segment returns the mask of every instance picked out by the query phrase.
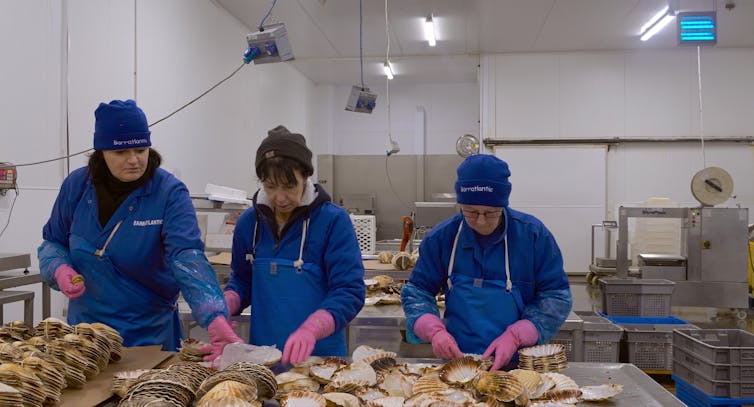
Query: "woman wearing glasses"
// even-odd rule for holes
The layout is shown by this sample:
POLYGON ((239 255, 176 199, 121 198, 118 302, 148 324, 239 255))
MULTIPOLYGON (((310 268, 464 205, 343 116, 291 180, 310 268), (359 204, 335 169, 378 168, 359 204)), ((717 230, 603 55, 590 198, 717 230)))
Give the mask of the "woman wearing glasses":
POLYGON ((408 342, 431 342, 434 354, 438 357, 448 359, 460 356, 464 353, 482 354, 486 358, 495 355, 491 371, 506 367, 519 347, 547 343, 558 331, 571 309, 572 298, 560 251, 553 236, 540 220, 531 215, 508 208, 511 184, 508 180, 510 173, 507 163, 495 156, 481 154, 468 157, 457 169, 456 194, 462 212, 434 227, 422 242, 418 261, 401 295, 407 326, 408 342), (441 291, 446 294, 444 321, 440 318, 435 296, 441 291))

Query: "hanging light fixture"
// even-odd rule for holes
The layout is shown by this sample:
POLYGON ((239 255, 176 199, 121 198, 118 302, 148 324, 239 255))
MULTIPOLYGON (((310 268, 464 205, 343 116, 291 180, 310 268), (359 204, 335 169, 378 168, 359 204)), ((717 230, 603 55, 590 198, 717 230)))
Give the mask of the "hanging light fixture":
POLYGON ((424 30, 425 38, 428 42, 428 46, 432 47, 436 46, 436 33, 434 20, 432 14, 429 14, 426 18, 424 25, 424 30))
POLYGON ((394 78, 394 73, 392 67, 392 65, 388 59, 383 65, 383 69, 385 74, 390 81, 394 78))

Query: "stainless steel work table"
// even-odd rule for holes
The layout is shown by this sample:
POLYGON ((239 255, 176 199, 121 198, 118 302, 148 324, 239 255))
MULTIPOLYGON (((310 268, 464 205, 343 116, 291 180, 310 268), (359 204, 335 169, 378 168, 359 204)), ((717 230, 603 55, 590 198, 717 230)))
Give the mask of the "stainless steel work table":
MULTIPOLYGON (((50 287, 43 281, 40 272, 32 272, 27 269, 30 267, 30 255, 26 254, 0 254, 0 291, 7 289, 40 283, 42 284, 42 318, 49 318, 51 309, 50 294, 50 287)), ((15 291, 6 291, 2 295, 4 303, 16 301, 24 301, 24 319, 27 324, 33 325, 33 292, 15 291)), ((4 321, 2 311, 2 307, 0 304, 0 321, 4 321)))

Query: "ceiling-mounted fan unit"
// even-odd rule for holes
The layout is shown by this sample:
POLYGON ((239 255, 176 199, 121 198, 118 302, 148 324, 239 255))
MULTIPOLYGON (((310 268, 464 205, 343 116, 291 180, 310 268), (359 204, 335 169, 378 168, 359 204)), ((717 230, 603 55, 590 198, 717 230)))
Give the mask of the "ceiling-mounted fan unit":
POLYGON ((472 155, 480 153, 480 144, 478 139, 474 136, 469 134, 465 134, 457 139, 456 144, 456 150, 459 155, 464 158, 472 155))

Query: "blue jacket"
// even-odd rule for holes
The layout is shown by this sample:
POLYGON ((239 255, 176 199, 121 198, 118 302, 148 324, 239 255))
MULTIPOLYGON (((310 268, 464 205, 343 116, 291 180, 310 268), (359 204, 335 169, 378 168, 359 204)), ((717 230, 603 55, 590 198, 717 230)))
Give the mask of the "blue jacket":
MULTIPOLYGON (((520 318, 530 320, 538 330, 540 343, 547 343, 557 332, 571 310, 572 298, 567 277, 564 271, 562 255, 553 237, 541 221, 530 215, 507 208, 506 224, 512 283, 520 292, 524 307, 520 318)), ((460 222, 466 222, 460 213, 433 228, 422 241, 418 261, 401 294, 403 308, 406 315, 407 332, 411 340, 418 341, 413 331, 414 321, 427 312, 439 316, 435 297, 440 291, 447 292, 448 266, 454 241, 460 222)), ((480 246, 471 227, 465 224, 459 237, 453 273, 461 273, 473 278, 506 282, 505 270, 504 240, 502 234, 484 250, 480 246)), ((502 334, 506 327, 501 327, 497 335, 502 334)), ((475 309, 468 309, 468 313, 473 314, 475 309)))
POLYGON ((318 342, 313 354, 345 355, 345 328, 364 306, 365 288, 363 280, 364 269, 357 238, 348 212, 332 203, 329 196, 321 186, 314 186, 309 180, 306 191, 311 194, 310 199, 292 213, 284 229, 279 234, 269 202, 265 202, 262 189, 255 196, 255 205, 240 216, 235 227, 232 254, 232 273, 225 289, 234 291, 241 297, 241 309, 251 305, 251 328, 250 343, 258 345, 275 345, 282 350, 288 336, 314 311, 321 308, 332 314, 335 322, 335 334, 318 342), (299 276, 289 262, 299 259, 303 228, 306 219, 309 219, 302 258, 304 262, 303 270, 298 270, 299 276), (250 256, 255 246, 254 265, 250 256), (256 246, 253 241, 257 226, 256 246))
POLYGON ((112 326, 120 332, 126 346, 162 344, 165 349, 174 350, 182 336, 176 303, 180 291, 191 308, 195 320, 205 329, 216 316, 227 316, 227 308, 215 274, 204 254, 195 212, 185 185, 165 170, 158 168, 151 179, 131 193, 115 212, 105 227, 99 224, 96 192, 87 167, 74 171, 64 180, 48 221, 43 230, 43 242, 38 251, 42 277, 53 289, 59 289, 53 274, 59 265, 67 264, 85 277, 86 292, 80 298, 70 300, 68 320, 71 324, 98 321, 112 326), (93 251, 102 248, 119 221, 120 226, 100 258, 93 251))

